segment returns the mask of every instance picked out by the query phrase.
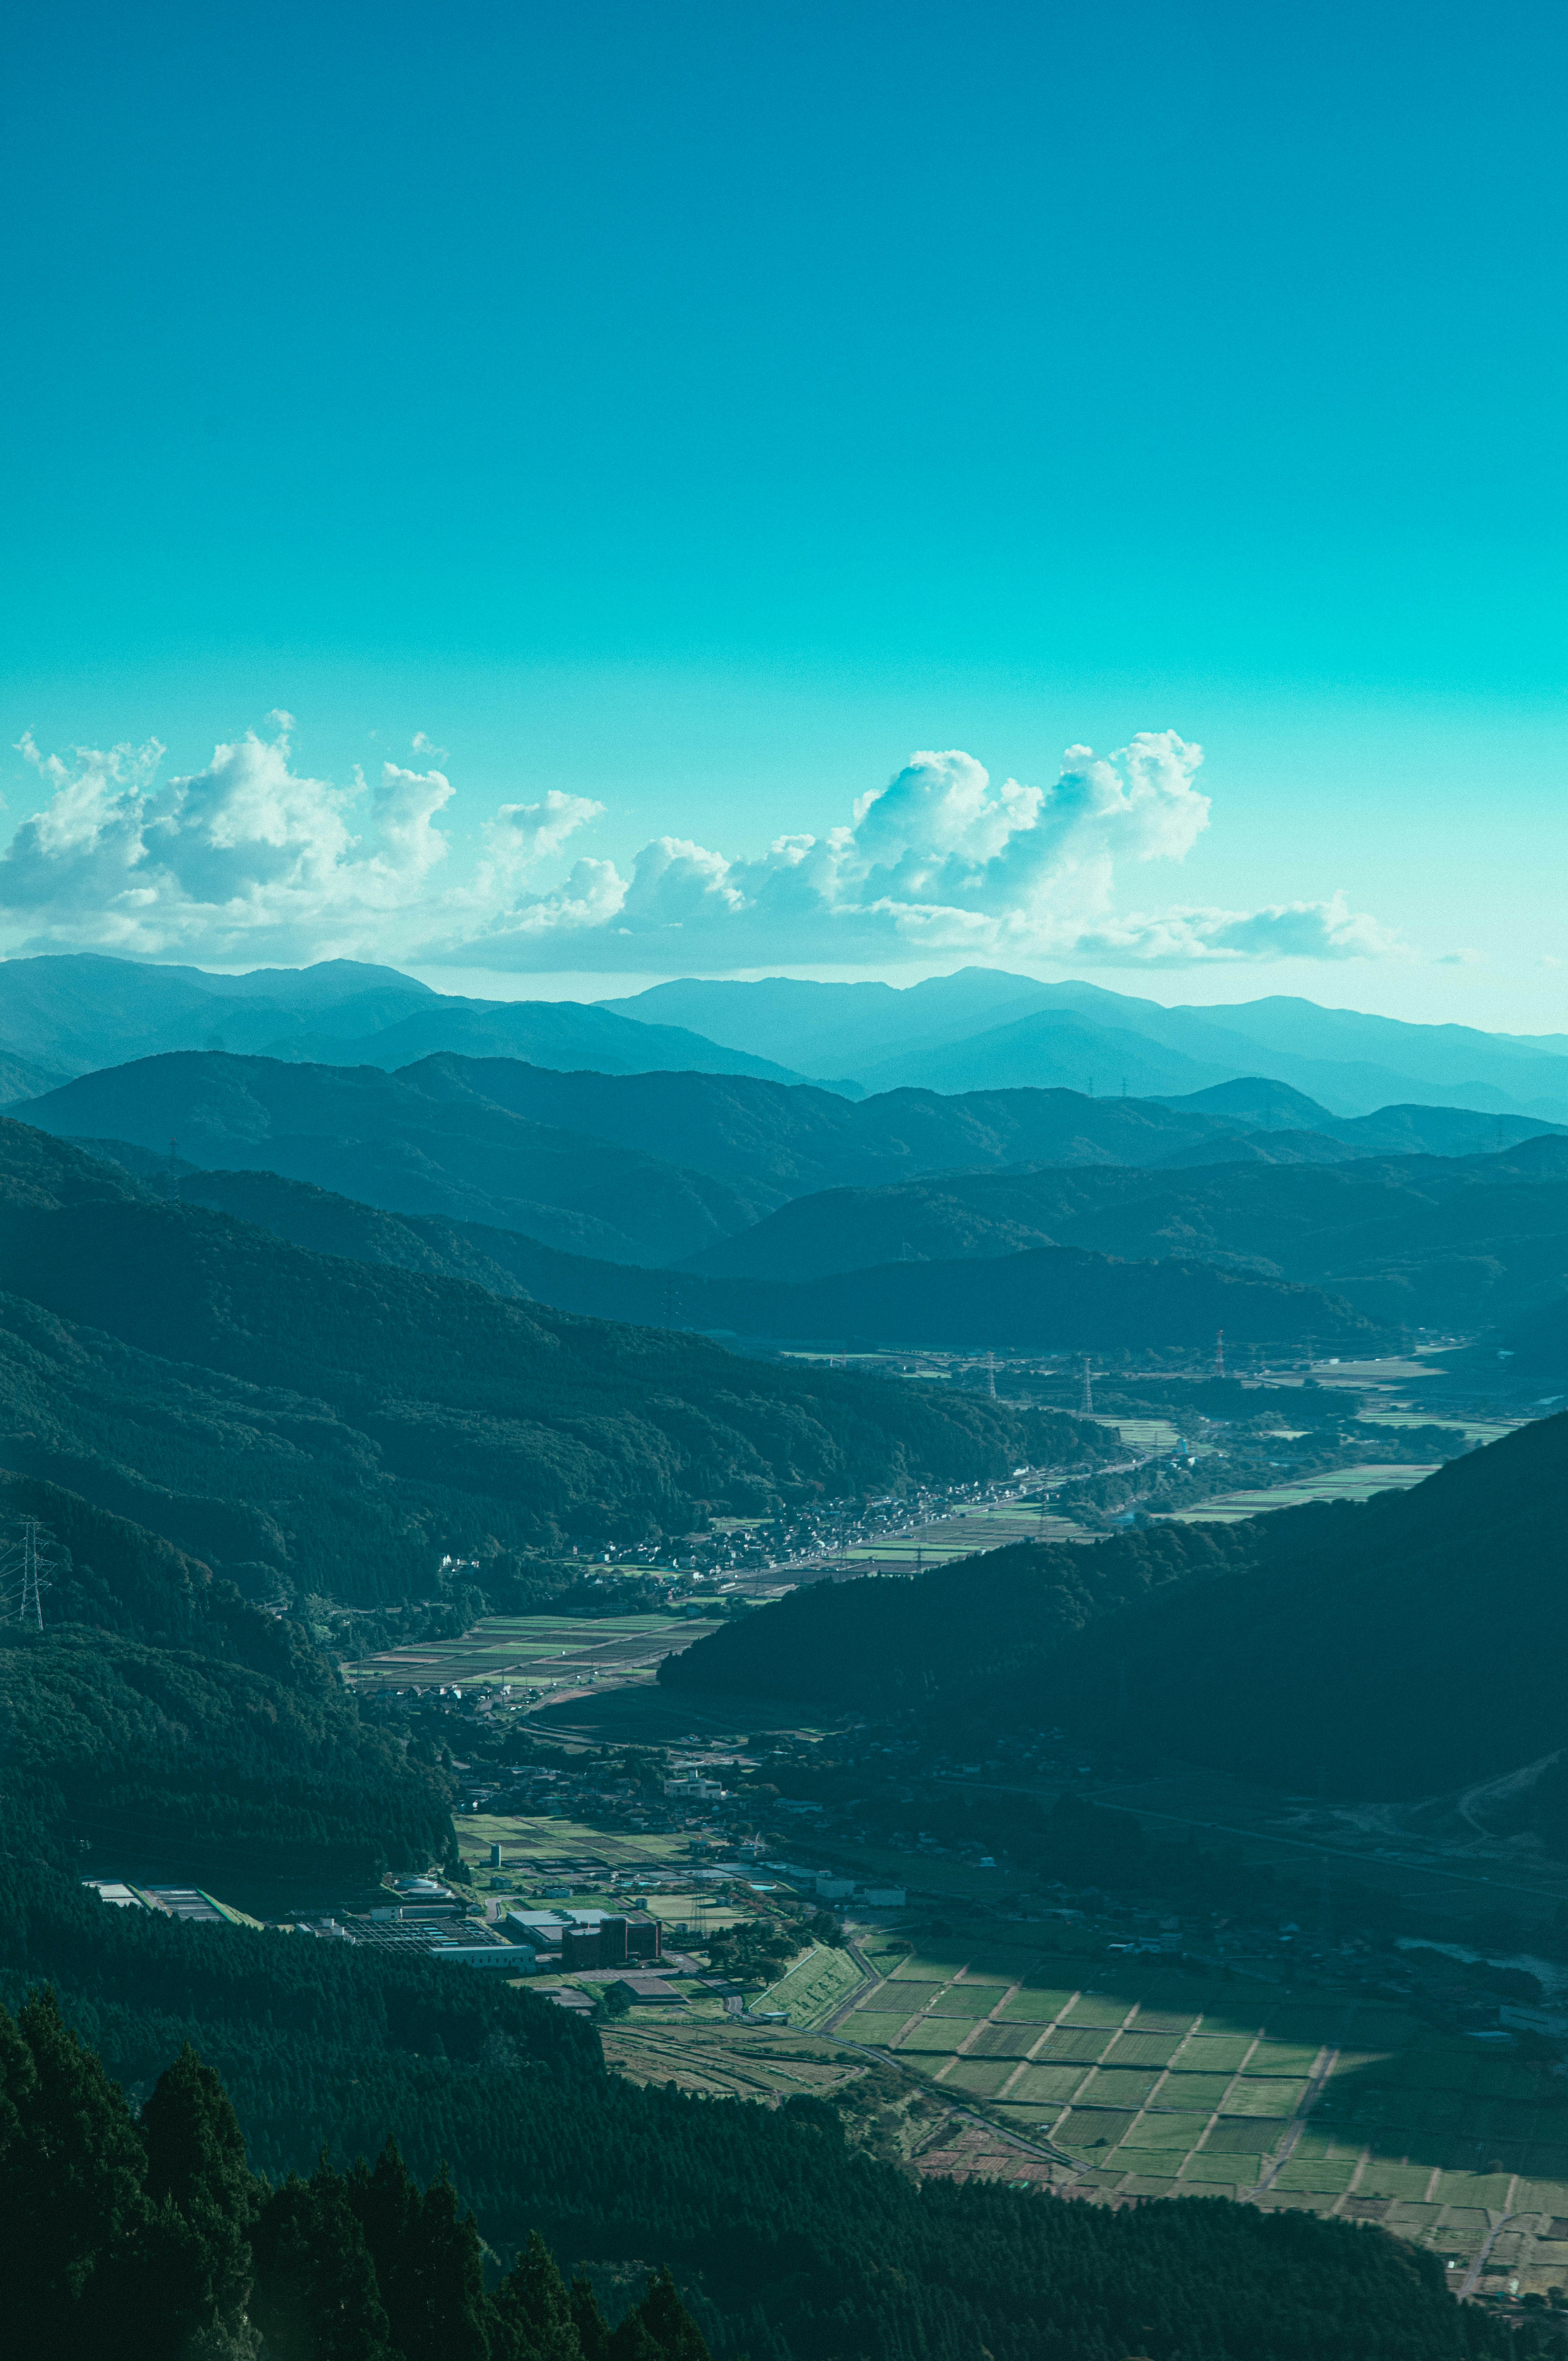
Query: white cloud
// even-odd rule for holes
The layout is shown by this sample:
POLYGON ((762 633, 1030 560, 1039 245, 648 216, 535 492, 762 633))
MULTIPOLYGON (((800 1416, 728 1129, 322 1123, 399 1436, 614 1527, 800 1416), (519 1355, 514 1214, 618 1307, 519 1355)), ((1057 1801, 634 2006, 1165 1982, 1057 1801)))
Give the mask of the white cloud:
POLYGON ((579 862, 564 891, 520 895, 475 937, 425 949, 423 958, 505 969, 738 969, 771 962, 882 965, 948 953, 972 958, 1069 958, 1092 963, 1164 965, 1385 956, 1397 946, 1388 931, 1343 900, 1282 905, 1250 912, 1192 908, 1122 918, 1113 909, 1117 864, 1183 859, 1209 824, 1210 800, 1195 785, 1202 750, 1169 732, 1143 734, 1108 758, 1072 746, 1050 788, 992 780, 974 757, 959 751, 916 753, 886 786, 858 800, 850 824, 821 836, 781 835, 756 859, 734 859, 689 840, 662 836, 642 848, 626 878, 611 863, 579 862))
MULTIPOLYGON (((1185 858, 1210 822, 1210 799, 1196 784, 1202 751, 1169 732, 1143 734, 1109 757, 1072 746, 1049 787, 1001 782, 962 751, 919 753, 828 834, 782 833, 758 856, 736 858, 674 834, 646 843, 623 875, 612 860, 583 855, 554 884, 577 834, 604 815, 599 802, 560 791, 500 806, 475 834, 466 876, 441 818, 455 791, 444 771, 383 763, 378 778, 338 786, 294 769, 287 715, 269 739, 252 733, 217 748, 204 771, 159 784, 160 745, 44 756, 28 738, 20 748, 46 792, 0 857, 0 914, 9 949, 74 947, 225 963, 357 954, 512 970, 724 971, 768 963, 883 966, 937 957, 1157 965, 1382 957, 1399 948, 1387 929, 1343 898, 1239 911, 1192 906, 1124 915, 1117 909, 1117 876, 1127 868, 1185 858)), ((416 752, 439 753, 420 732, 416 752)))
POLYGON ((0 914, 25 931, 22 948, 90 947, 133 956, 305 960, 374 947, 388 919, 430 904, 433 873, 448 854, 448 841, 434 821, 454 790, 440 771, 412 772, 387 763, 372 786, 358 773, 346 789, 297 772, 291 765, 288 716, 279 714, 273 739, 251 733, 216 748, 205 770, 158 785, 161 745, 76 751, 70 759, 42 754, 28 737, 19 748, 48 792, 41 808, 22 821, 0 861, 0 914), (368 828, 356 834, 356 810, 368 804, 368 828))

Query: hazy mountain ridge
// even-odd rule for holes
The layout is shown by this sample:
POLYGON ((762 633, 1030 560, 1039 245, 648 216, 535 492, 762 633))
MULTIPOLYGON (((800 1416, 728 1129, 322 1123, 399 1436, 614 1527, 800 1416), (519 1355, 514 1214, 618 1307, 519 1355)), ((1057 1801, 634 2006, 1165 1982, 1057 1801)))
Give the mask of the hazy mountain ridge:
POLYGON ((526 1057, 536 1064, 591 1065, 604 1071, 686 1069, 751 1073, 788 1082, 800 1077, 747 1051, 726 1049, 677 1027, 638 1026, 609 1010, 576 1002, 484 1001, 440 994, 397 970, 347 961, 232 976, 82 953, 60 953, 0 961, 0 1044, 39 1074, 11 1088, 0 1060, 0 1095, 31 1096, 68 1076, 148 1055, 214 1049, 292 1060, 391 1068, 442 1050, 526 1057))
POLYGON ((1464 1027, 1416 1025, 1278 996, 1250 1003, 1171 1007, 1079 982, 1049 984, 992 970, 970 969, 903 989, 876 984, 816 984, 773 978, 751 983, 674 983, 600 1005, 634 1018, 678 1022, 812 1073, 848 1074, 874 1091, 896 1084, 968 1090, 1025 1085, 1118 1090, 1123 1077, 1151 1093, 1186 1093, 1257 1072, 1290 1083, 1344 1116, 1408 1100, 1568 1120, 1568 1036, 1516 1037, 1464 1027))
MULTIPOLYGON (((474 1282, 510 1301, 543 1303, 594 1318, 800 1342, 858 1339, 975 1348, 1014 1343, 1041 1348, 1208 1342, 1220 1325, 1237 1342, 1288 1343, 1307 1337, 1371 1345, 1376 1330, 1342 1299, 1316 1288, 1206 1259, 1157 1263, 1027 1243, 981 1272, 968 1260, 908 1262, 798 1283, 700 1276, 613 1264, 560 1253, 518 1233, 391 1214, 265 1171, 187 1172, 170 1185, 181 1201, 235 1214, 312 1251, 474 1282)), ((93 1152, 113 1158, 121 1144, 97 1141, 93 1152)), ((133 1170, 140 1151, 119 1148, 133 1170)))
POLYGON ((59 1137, 118 1137, 151 1152, 167 1148, 202 1167, 273 1170, 392 1210, 518 1228, 567 1251, 655 1264, 747 1225, 778 1198, 660 1160, 630 1135, 624 1146, 531 1119, 482 1085, 534 1071, 509 1060, 427 1062, 394 1076, 373 1067, 329 1067, 192 1051, 130 1062, 76 1081, 12 1114, 59 1137))

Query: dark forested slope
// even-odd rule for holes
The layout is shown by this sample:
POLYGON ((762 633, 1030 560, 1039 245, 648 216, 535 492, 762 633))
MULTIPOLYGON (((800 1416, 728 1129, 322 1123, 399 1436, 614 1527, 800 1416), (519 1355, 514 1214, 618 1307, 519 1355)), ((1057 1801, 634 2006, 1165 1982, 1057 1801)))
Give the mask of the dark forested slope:
MULTIPOLYGON (((610 1180, 620 1170, 610 1148, 726 1186, 757 1212, 820 1187, 872 1185, 933 1171, 1044 1160, 1069 1164, 1155 1164, 1206 1142, 1227 1143, 1246 1126, 1206 1113, 1174 1110, 1153 1101, 1093 1099, 1071 1091, 1019 1090, 948 1098, 928 1091, 898 1091, 856 1104, 822 1088, 715 1073, 557 1071, 509 1058, 431 1055, 389 1075, 374 1067, 308 1066, 213 1052, 145 1059, 83 1077, 16 1112, 57 1136, 118 1137, 162 1149, 173 1136, 188 1160, 209 1166, 263 1166, 411 1211, 495 1214, 356 1187, 321 1161, 333 1143, 363 1158, 401 1149, 404 1163, 499 1197, 569 1204, 533 1174, 553 1175, 547 1153, 581 1155, 584 1141, 597 1141, 610 1180)), ((713 1195, 717 1235, 727 1197, 713 1195)))
POLYGON ((472 1280, 510 1300, 544 1302, 592 1317, 773 1338, 888 1341, 971 1348, 1010 1344, 1040 1348, 1208 1345, 1219 1326, 1238 1342, 1374 1342, 1376 1331, 1343 1301, 1317 1290, 1198 1261, 1131 1264, 1109 1256, 1055 1248, 1020 1252, 978 1272, 970 1261, 897 1260, 886 1268, 795 1285, 651 1269, 567 1255, 514 1231, 392 1213, 266 1172, 192 1172, 159 1176, 146 1152, 119 1142, 90 1142, 93 1154, 144 1171, 183 1203, 214 1206, 319 1252, 472 1280))
POLYGON ((1116 2210, 1058 2202, 987 2183, 918 2186, 847 2149, 831 2109, 799 2096, 775 2112, 587 2077, 540 2041, 539 2006, 496 1993, 485 2067, 443 2048, 444 2077, 402 2044, 367 2045, 334 2148, 339 2156, 388 2099, 414 2119, 414 2141, 456 2133, 458 2181, 411 2173, 399 2148, 372 2138, 346 2171, 323 2154, 307 2181, 257 2179, 256 2076, 217 2052, 222 2079, 188 2046, 171 2045, 138 2112, 112 2083, 113 2034, 101 2059, 81 2042, 49 1993, 0 2017, 0 2235, 11 2332, 19 2354, 77 2361, 191 2361, 191 2356, 247 2354, 258 2361, 704 2361, 744 2348, 762 2361, 1121 2361, 1132 2349, 1163 2361, 1488 2361, 1563 2354, 1555 2323, 1514 2324, 1453 2302, 1438 2262, 1371 2228, 1209 2200, 1116 2210), (566 2264, 667 2257, 664 2270, 624 2269, 641 2301, 611 2334, 584 2275, 567 2293, 549 2246, 566 2264), (486 2287, 480 2231, 517 2258, 499 2286, 486 2287), (490 2181, 475 2189, 466 2170, 482 2126, 491 2132, 490 2181))
POLYGON ((798 1281, 904 1260, 983 1259, 1050 1245, 1135 1258, 1195 1258, 1262 1278, 1330 1288, 1376 1321, 1446 1326, 1497 1319, 1560 1290, 1568 1257, 1568 1141, 1547 1136, 1491 1155, 1369 1158, 1336 1167, 1214 1165, 1182 1172, 1091 1168, 949 1173, 873 1190, 824 1191, 795 1200, 747 1230, 701 1249, 687 1266, 707 1277, 798 1281))
POLYGON ((1023 1545, 905 1582, 877 1580, 797 1594, 699 1642, 661 1674, 674 1687, 823 1697, 838 1703, 924 1702, 956 1720, 1059 1720, 1279 1784, 1398 1797, 1438 1791, 1541 1757, 1568 1741, 1558 1665, 1568 1642, 1561 1506, 1568 1478, 1568 1415, 1557 1415, 1453 1463, 1410 1491, 1277 1512, 1221 1532, 1166 1526, 1105 1541, 1091 1551, 1023 1545), (1519 1634, 1524 1645, 1492 1645, 1498 1632, 1519 1634))
MULTIPOLYGON (((634 1139, 622 1147, 530 1118, 482 1087, 445 1088, 446 1060, 393 1076, 372 1067, 336 1067, 194 1052, 142 1060, 82 1078, 26 1108, 26 1119, 57 1137, 114 1137, 203 1167, 271 1170, 399 1212, 479 1221, 536 1235, 559 1247, 619 1260, 662 1262, 745 1225, 776 1199, 663 1159, 634 1139)), ((473 1068, 499 1079, 532 1071, 507 1060, 473 1068)), ((453 1060, 450 1067, 464 1076, 470 1061, 453 1060)))
POLYGON ((1069 1634, 1168 1588, 1214 1577, 1247 1556, 1233 1528, 1173 1524, 1090 1547, 1017 1544, 959 1560, 912 1578, 882 1577, 805 1586, 663 1661, 660 1683, 675 1691, 811 1699, 861 1712, 927 1706, 970 1687, 1047 1664, 1069 1634))
POLYGON ((113 1169, 13 1123, 0 1126, 0 1464, 61 1484, 204 1556, 362 1603, 427 1592, 443 1553, 481 1557, 560 1539, 684 1533, 710 1506, 759 1510, 783 1499, 881 1490, 904 1479, 980 1481, 1024 1461, 1082 1455, 1074 1433, 1048 1416, 843 1372, 771 1367, 737 1358, 700 1337, 611 1325, 510 1301, 458 1280, 308 1253, 225 1215, 154 1200, 113 1169))

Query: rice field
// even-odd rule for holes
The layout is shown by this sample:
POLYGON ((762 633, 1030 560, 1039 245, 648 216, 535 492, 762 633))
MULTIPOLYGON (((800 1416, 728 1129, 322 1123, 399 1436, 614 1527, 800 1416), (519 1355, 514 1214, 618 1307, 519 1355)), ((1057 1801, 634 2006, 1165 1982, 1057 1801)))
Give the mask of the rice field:
POLYGON ((362 1689, 456 1686, 465 1689, 511 1685, 514 1694, 591 1686, 603 1679, 652 1682, 661 1656, 715 1628, 709 1621, 681 1616, 650 1613, 610 1618, 488 1617, 458 1639, 417 1642, 345 1664, 345 1677, 362 1689))
POLYGON ((999 1945, 992 1928, 981 1949, 957 1938, 901 1959, 837 2026, 842 2038, 872 2044, 978 2118, 950 2119, 919 2161, 922 2170, 1046 2180, 1107 2202, 1135 2196, 1223 2194, 1276 2210, 1305 2210, 1373 2221, 1457 2263, 1456 2286, 1493 2235, 1488 2265, 1519 2278, 1521 2289, 1563 2283, 1568 2224, 1568 2088, 1539 2066, 1431 2028, 1387 2001, 1181 1971, 1174 1962, 999 1945))
POLYGON ((1233 1523, 1251 1516, 1321 1500, 1363 1501, 1384 1490, 1409 1488, 1436 1472, 1436 1464, 1389 1463, 1366 1465, 1303 1477, 1278 1485, 1215 1495, 1197 1506, 1159 1515, 1156 1521, 1233 1523))

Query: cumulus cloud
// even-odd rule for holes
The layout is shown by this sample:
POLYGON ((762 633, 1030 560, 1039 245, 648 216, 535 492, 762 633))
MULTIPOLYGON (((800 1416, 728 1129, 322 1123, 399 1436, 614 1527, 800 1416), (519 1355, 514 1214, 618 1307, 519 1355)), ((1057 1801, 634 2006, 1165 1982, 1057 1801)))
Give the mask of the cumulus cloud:
POLYGON ((29 736, 19 748, 46 791, 42 807, 22 820, 0 861, 0 911, 28 948, 89 947, 135 956, 188 955, 211 960, 304 960, 368 948, 389 919, 426 905, 449 844, 435 820, 454 791, 444 774, 385 764, 373 785, 357 773, 345 789, 293 769, 288 716, 279 713, 270 740, 253 732, 216 749, 203 771, 158 784, 162 745, 75 751, 69 759, 41 753, 29 736))
MULTIPOLYGON (((1157 965, 1382 957, 1398 947, 1387 929, 1342 897, 1241 911, 1187 906, 1127 914, 1117 906, 1117 882, 1150 863, 1183 862, 1210 822, 1210 800, 1197 784, 1203 753, 1171 732, 1140 734, 1110 756, 1072 746, 1049 786, 993 780, 974 757, 959 750, 918 753, 826 835, 781 833, 758 855, 739 858, 675 834, 653 839, 626 865, 576 850, 574 840, 604 815, 599 802, 559 790, 499 807, 476 829, 461 863, 442 818, 454 789, 444 770, 384 763, 378 778, 336 785, 294 767, 289 716, 278 714, 270 739, 252 732, 217 748, 204 770, 159 784, 160 745, 43 755, 28 738, 20 748, 45 793, 0 858, 0 913, 11 949, 68 946, 226 963, 360 954, 512 970, 724 970, 770 963, 881 966, 944 957, 1157 965)), ((420 732, 416 752, 439 754, 420 732)))
POLYGON ((624 970, 795 964, 878 965, 949 954, 971 958, 1072 958, 1088 963, 1158 965, 1381 957, 1396 947, 1389 931, 1343 901, 1284 904, 1249 912, 1190 907, 1120 917, 1113 908, 1118 865, 1183 860, 1210 822, 1210 799, 1195 784, 1203 752, 1169 732, 1142 734, 1108 757, 1074 745, 1050 787, 993 782, 980 763, 963 751, 917 752, 887 785, 859 799, 849 824, 823 835, 779 835, 760 857, 733 858, 687 839, 663 836, 645 845, 624 877, 610 862, 578 861, 564 888, 518 895, 483 930, 444 950, 455 961, 501 968, 624 970))

